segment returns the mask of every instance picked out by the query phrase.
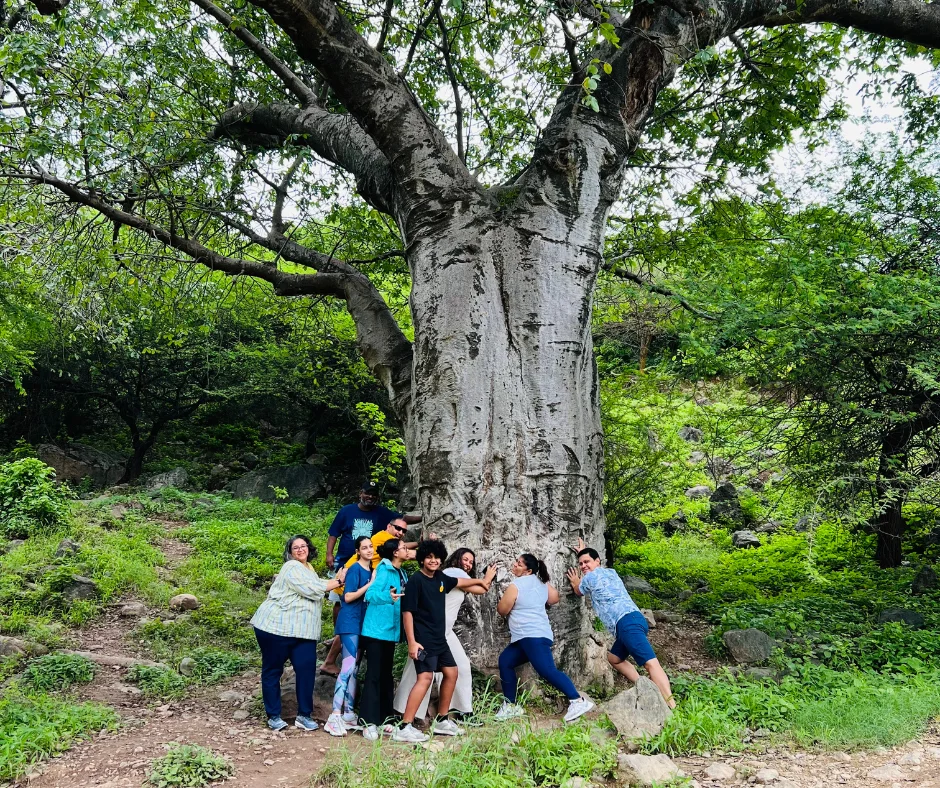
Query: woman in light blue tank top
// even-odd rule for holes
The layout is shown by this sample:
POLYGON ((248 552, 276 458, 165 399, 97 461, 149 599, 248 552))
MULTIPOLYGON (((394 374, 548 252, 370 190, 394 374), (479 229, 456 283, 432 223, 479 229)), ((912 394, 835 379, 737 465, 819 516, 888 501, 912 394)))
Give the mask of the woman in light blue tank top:
POLYGON ((511 640, 510 645, 501 653, 498 662, 505 701, 495 719, 503 720, 522 715, 524 711, 516 703, 518 681, 515 669, 529 661, 539 676, 568 697, 569 707, 564 719, 570 723, 594 707, 593 702, 579 694, 569 677, 555 666, 552 651, 553 634, 546 610, 546 606, 556 604, 560 598, 558 592, 549 582, 549 575, 544 563, 530 554, 522 554, 511 567, 514 579, 503 595, 497 607, 498 614, 508 617, 511 640))

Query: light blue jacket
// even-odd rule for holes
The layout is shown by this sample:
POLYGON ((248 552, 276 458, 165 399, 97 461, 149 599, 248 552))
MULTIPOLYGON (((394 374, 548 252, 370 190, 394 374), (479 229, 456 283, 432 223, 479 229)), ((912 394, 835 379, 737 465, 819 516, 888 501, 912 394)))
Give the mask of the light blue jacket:
POLYGON ((392 601, 390 588, 395 587, 397 593, 402 593, 404 589, 401 575, 388 559, 382 559, 376 569, 375 578, 364 596, 367 606, 361 635, 381 640, 398 642, 400 635, 400 623, 401 619, 400 600, 392 601))

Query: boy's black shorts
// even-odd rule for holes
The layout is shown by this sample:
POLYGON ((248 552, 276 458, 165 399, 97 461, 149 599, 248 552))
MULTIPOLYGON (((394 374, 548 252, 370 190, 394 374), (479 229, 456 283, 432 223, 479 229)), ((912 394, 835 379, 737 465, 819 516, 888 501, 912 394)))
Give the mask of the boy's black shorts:
POLYGON ((450 667, 456 668, 457 664, 449 648, 445 646, 445 651, 434 655, 425 654, 423 658, 419 660, 414 660, 416 674, 440 672, 441 668, 450 667))

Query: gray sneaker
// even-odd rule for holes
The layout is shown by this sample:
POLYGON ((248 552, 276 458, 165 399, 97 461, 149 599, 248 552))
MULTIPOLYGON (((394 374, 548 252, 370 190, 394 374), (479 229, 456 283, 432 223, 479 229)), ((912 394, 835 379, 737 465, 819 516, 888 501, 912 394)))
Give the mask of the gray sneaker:
POLYGON ((319 729, 319 725, 310 717, 298 715, 295 720, 294 726, 300 730, 315 731, 319 729))
POLYGON ((416 729, 410 724, 408 724, 395 730, 391 737, 393 741, 400 742, 411 743, 415 744, 427 741, 429 737, 416 729))
POLYGON ((275 731, 279 731, 285 729, 289 725, 279 717, 269 717, 267 720, 267 724, 269 728, 275 731))
POLYGON ((431 732, 435 735, 458 736, 465 734, 465 730, 449 719, 443 720, 435 720, 432 725, 431 732))

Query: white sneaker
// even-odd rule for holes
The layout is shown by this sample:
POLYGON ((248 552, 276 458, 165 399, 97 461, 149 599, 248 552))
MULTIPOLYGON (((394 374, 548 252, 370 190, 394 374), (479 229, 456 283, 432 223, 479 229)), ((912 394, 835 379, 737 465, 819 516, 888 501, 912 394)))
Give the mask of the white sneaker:
POLYGON ((324 730, 332 736, 341 737, 346 735, 346 729, 342 717, 339 712, 333 711, 324 726, 324 730))
POLYGON ((432 725, 431 732, 435 735, 458 736, 465 734, 465 730, 449 719, 444 720, 435 720, 432 725))
POLYGON ((391 736, 398 730, 398 727, 390 723, 383 724, 381 731, 382 735, 386 735, 391 736))
POLYGON ((501 707, 494 717, 498 721, 505 721, 514 718, 524 716, 525 712, 523 708, 516 704, 504 701, 501 707))
POLYGON ((357 714, 354 712, 347 712, 342 715, 342 721, 346 730, 358 730, 361 728, 357 714))
POLYGON ((427 741, 429 737, 416 729, 410 723, 397 729, 392 735, 392 741, 410 743, 421 743, 427 741))
POLYGON ((582 697, 570 701, 568 709, 564 717, 564 721, 569 723, 574 721, 595 707, 595 703, 588 698, 582 697))
POLYGON ((379 736, 378 730, 375 725, 367 725, 362 732, 363 738, 369 741, 374 741, 378 740, 379 736))

